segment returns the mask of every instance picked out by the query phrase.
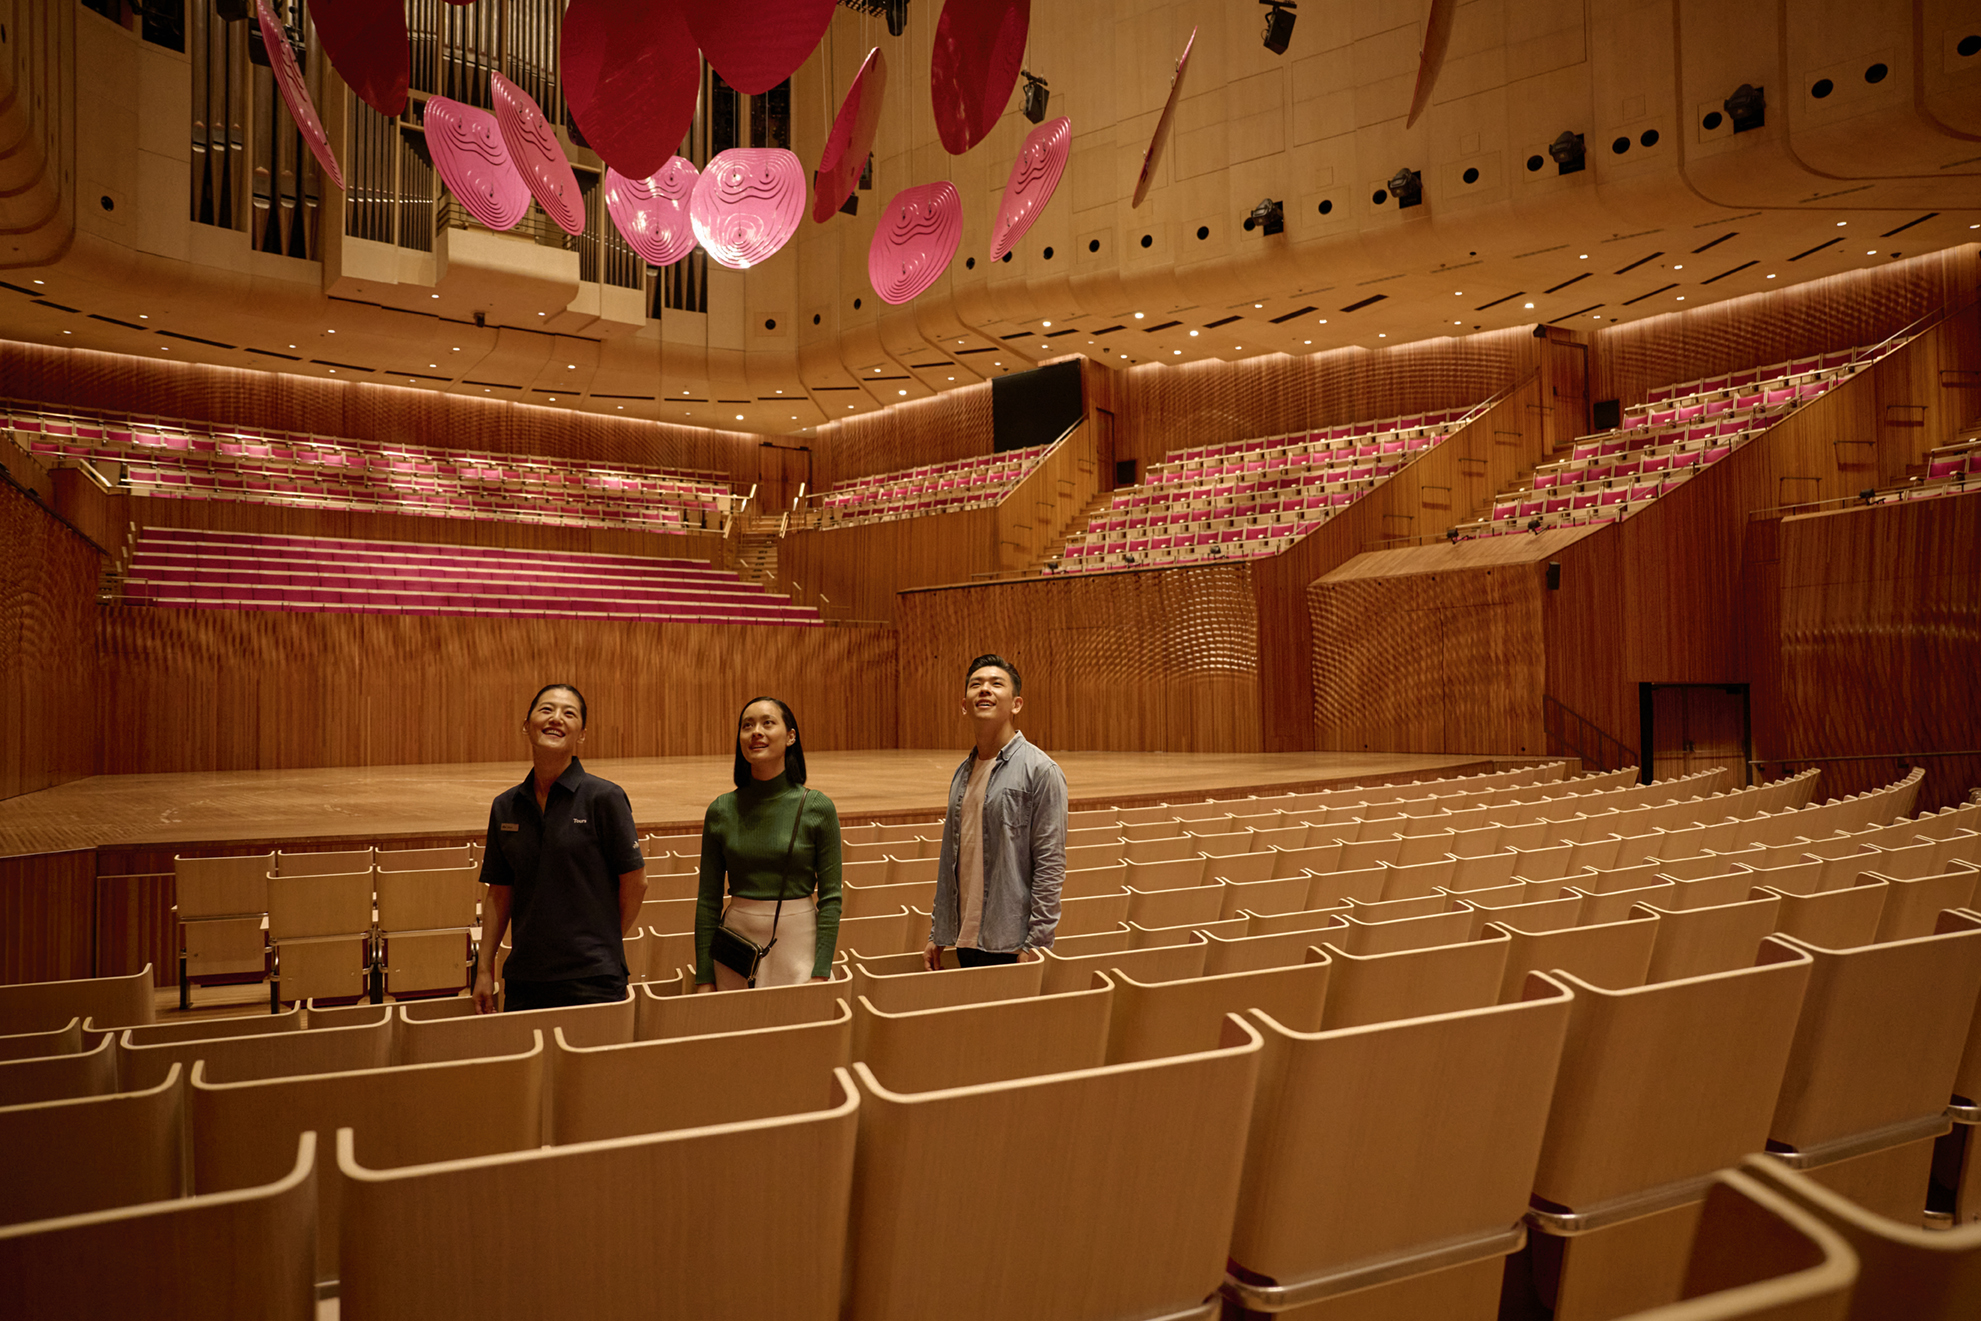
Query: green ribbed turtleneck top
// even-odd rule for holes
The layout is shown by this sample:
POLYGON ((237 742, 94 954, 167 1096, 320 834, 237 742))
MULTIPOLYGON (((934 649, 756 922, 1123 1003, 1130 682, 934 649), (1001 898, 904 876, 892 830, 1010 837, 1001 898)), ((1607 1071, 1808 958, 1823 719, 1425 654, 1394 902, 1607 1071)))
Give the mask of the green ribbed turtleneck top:
POLYGON ((767 781, 750 781, 745 787, 719 796, 707 808, 703 832, 695 931, 695 980, 702 985, 715 982, 710 945, 721 915, 725 892, 736 897, 761 900, 798 899, 817 892, 817 938, 813 976, 831 975, 841 906, 841 840, 836 808, 826 796, 814 790, 805 803, 786 875, 785 858, 802 789, 782 775, 767 781))

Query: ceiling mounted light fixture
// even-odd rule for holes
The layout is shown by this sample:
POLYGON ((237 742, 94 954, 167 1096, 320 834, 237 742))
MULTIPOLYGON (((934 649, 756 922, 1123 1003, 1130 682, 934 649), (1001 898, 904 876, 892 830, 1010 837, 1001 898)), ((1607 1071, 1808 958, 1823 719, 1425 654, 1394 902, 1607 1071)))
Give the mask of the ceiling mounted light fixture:
POLYGON ((1580 172, 1585 168, 1586 161, 1583 135, 1565 129, 1547 148, 1548 155, 1556 162, 1558 175, 1580 172))
POLYGON ((1423 201, 1421 172, 1405 167, 1397 171, 1387 182, 1388 191, 1394 196, 1400 209, 1420 205, 1423 201))
POLYGON ((1297 7, 1293 0, 1258 0, 1270 9, 1266 17, 1262 37, 1265 48, 1279 55, 1286 54, 1297 17, 1294 11, 1297 7))
POLYGON ((1243 222, 1243 227, 1247 232, 1258 229, 1268 236, 1284 233, 1284 213, 1282 201, 1266 198, 1256 205, 1243 222))
POLYGON ((1021 70, 1021 76, 1024 80, 1023 99, 1023 113, 1025 118, 1034 124, 1042 124, 1046 118, 1049 98, 1048 82, 1027 70, 1021 70))

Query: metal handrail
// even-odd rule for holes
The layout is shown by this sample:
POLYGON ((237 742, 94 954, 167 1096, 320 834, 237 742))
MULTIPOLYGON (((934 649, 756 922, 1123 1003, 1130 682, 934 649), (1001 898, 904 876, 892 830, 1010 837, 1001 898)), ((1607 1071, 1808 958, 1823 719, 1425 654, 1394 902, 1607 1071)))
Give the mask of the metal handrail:
POLYGON ((1571 751, 1588 766, 1600 771, 1612 771, 1643 763, 1639 753, 1554 697, 1543 694, 1544 730, 1550 742, 1550 755, 1560 755, 1571 751), (1571 737, 1567 721, 1571 716, 1576 723, 1578 735, 1595 734, 1594 756, 1581 737, 1571 737), (1620 756, 1608 756, 1610 747, 1620 756))

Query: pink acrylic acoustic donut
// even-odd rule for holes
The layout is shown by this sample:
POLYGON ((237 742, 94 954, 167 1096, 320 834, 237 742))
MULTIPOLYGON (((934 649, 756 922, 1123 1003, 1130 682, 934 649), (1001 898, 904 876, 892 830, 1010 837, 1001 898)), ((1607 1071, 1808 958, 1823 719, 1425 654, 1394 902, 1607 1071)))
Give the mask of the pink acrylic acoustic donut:
POLYGON ((331 149, 321 120, 315 108, 282 26, 273 13, 267 0, 256 0, 257 21, 281 98, 314 156, 328 177, 341 189, 345 186, 341 169, 331 149))
POLYGON ((310 16, 322 48, 348 86, 364 101, 383 114, 394 118, 403 112, 407 99, 410 63, 407 27, 403 0, 340 0, 311 7, 310 16))
POLYGON ((938 135, 946 151, 959 156, 985 138, 1007 106, 1021 69, 1029 26, 1029 0, 947 0, 937 24, 931 58, 931 94, 938 135))
POLYGON ((689 215, 689 205, 700 175, 691 162, 676 155, 651 177, 630 180, 609 167, 604 180, 606 207, 610 218, 635 251, 649 264, 667 267, 692 252, 697 240, 689 215))
POLYGON ((1070 151, 1070 119, 1062 117, 1046 122, 1031 132, 1015 157, 994 228, 990 259, 999 260, 1021 239, 1047 205, 1063 173, 1070 151))
POLYGON ((490 82, 495 118, 513 162, 536 200, 563 231, 576 235, 584 230, 584 209, 575 175, 552 130, 534 99, 498 72, 490 72, 490 82))
POLYGON ((424 121, 428 150, 445 186, 479 223, 492 230, 505 231, 515 226, 528 211, 530 190, 511 160, 493 113, 435 95, 425 102, 424 121))
POLYGON ((888 304, 904 304, 929 288, 944 273, 960 242, 962 223, 960 199, 954 184, 943 181, 904 189, 888 202, 870 245, 869 279, 877 294, 888 304))
POLYGON ((1139 206, 1147 195, 1169 135, 1181 93, 1190 56, 1197 30, 1194 28, 1176 64, 1168 96, 1145 153, 1140 173, 1131 200, 1131 208, 1139 206))
POLYGON ((661 0, 571 0, 560 30, 561 90, 585 139, 605 163, 629 178, 646 178, 662 168, 679 147, 692 121, 700 85, 701 64, 679 5, 661 0))
POLYGON ((871 150, 880 115, 887 79, 886 63, 878 46, 871 50, 848 89, 830 131, 814 181, 813 219, 820 224, 831 218, 854 192, 871 150))
POLYGON ((806 190, 803 166, 791 151, 774 148, 736 148, 719 153, 701 174, 690 204, 690 218, 697 239, 716 263, 734 269, 749 269, 774 255, 794 234, 805 212, 806 190))
POLYGON ((752 0, 751 4, 728 0, 676 0, 683 3, 687 25, 709 63, 734 90, 754 96, 768 91, 792 75, 816 48, 830 24, 837 0, 752 0))

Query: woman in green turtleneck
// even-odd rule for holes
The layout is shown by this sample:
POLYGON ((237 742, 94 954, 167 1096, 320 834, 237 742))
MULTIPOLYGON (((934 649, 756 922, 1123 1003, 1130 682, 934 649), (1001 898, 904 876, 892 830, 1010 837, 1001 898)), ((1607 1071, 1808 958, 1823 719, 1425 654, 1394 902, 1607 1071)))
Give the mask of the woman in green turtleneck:
POLYGON ((841 840, 836 808, 823 794, 805 791, 805 759, 795 716, 781 700, 765 697, 749 701, 739 717, 734 777, 737 788, 713 801, 705 814, 696 920, 696 993, 744 988, 743 979, 711 958, 711 941, 719 924, 761 946, 771 945, 758 970, 757 986, 781 986, 830 977, 841 905, 841 840))

